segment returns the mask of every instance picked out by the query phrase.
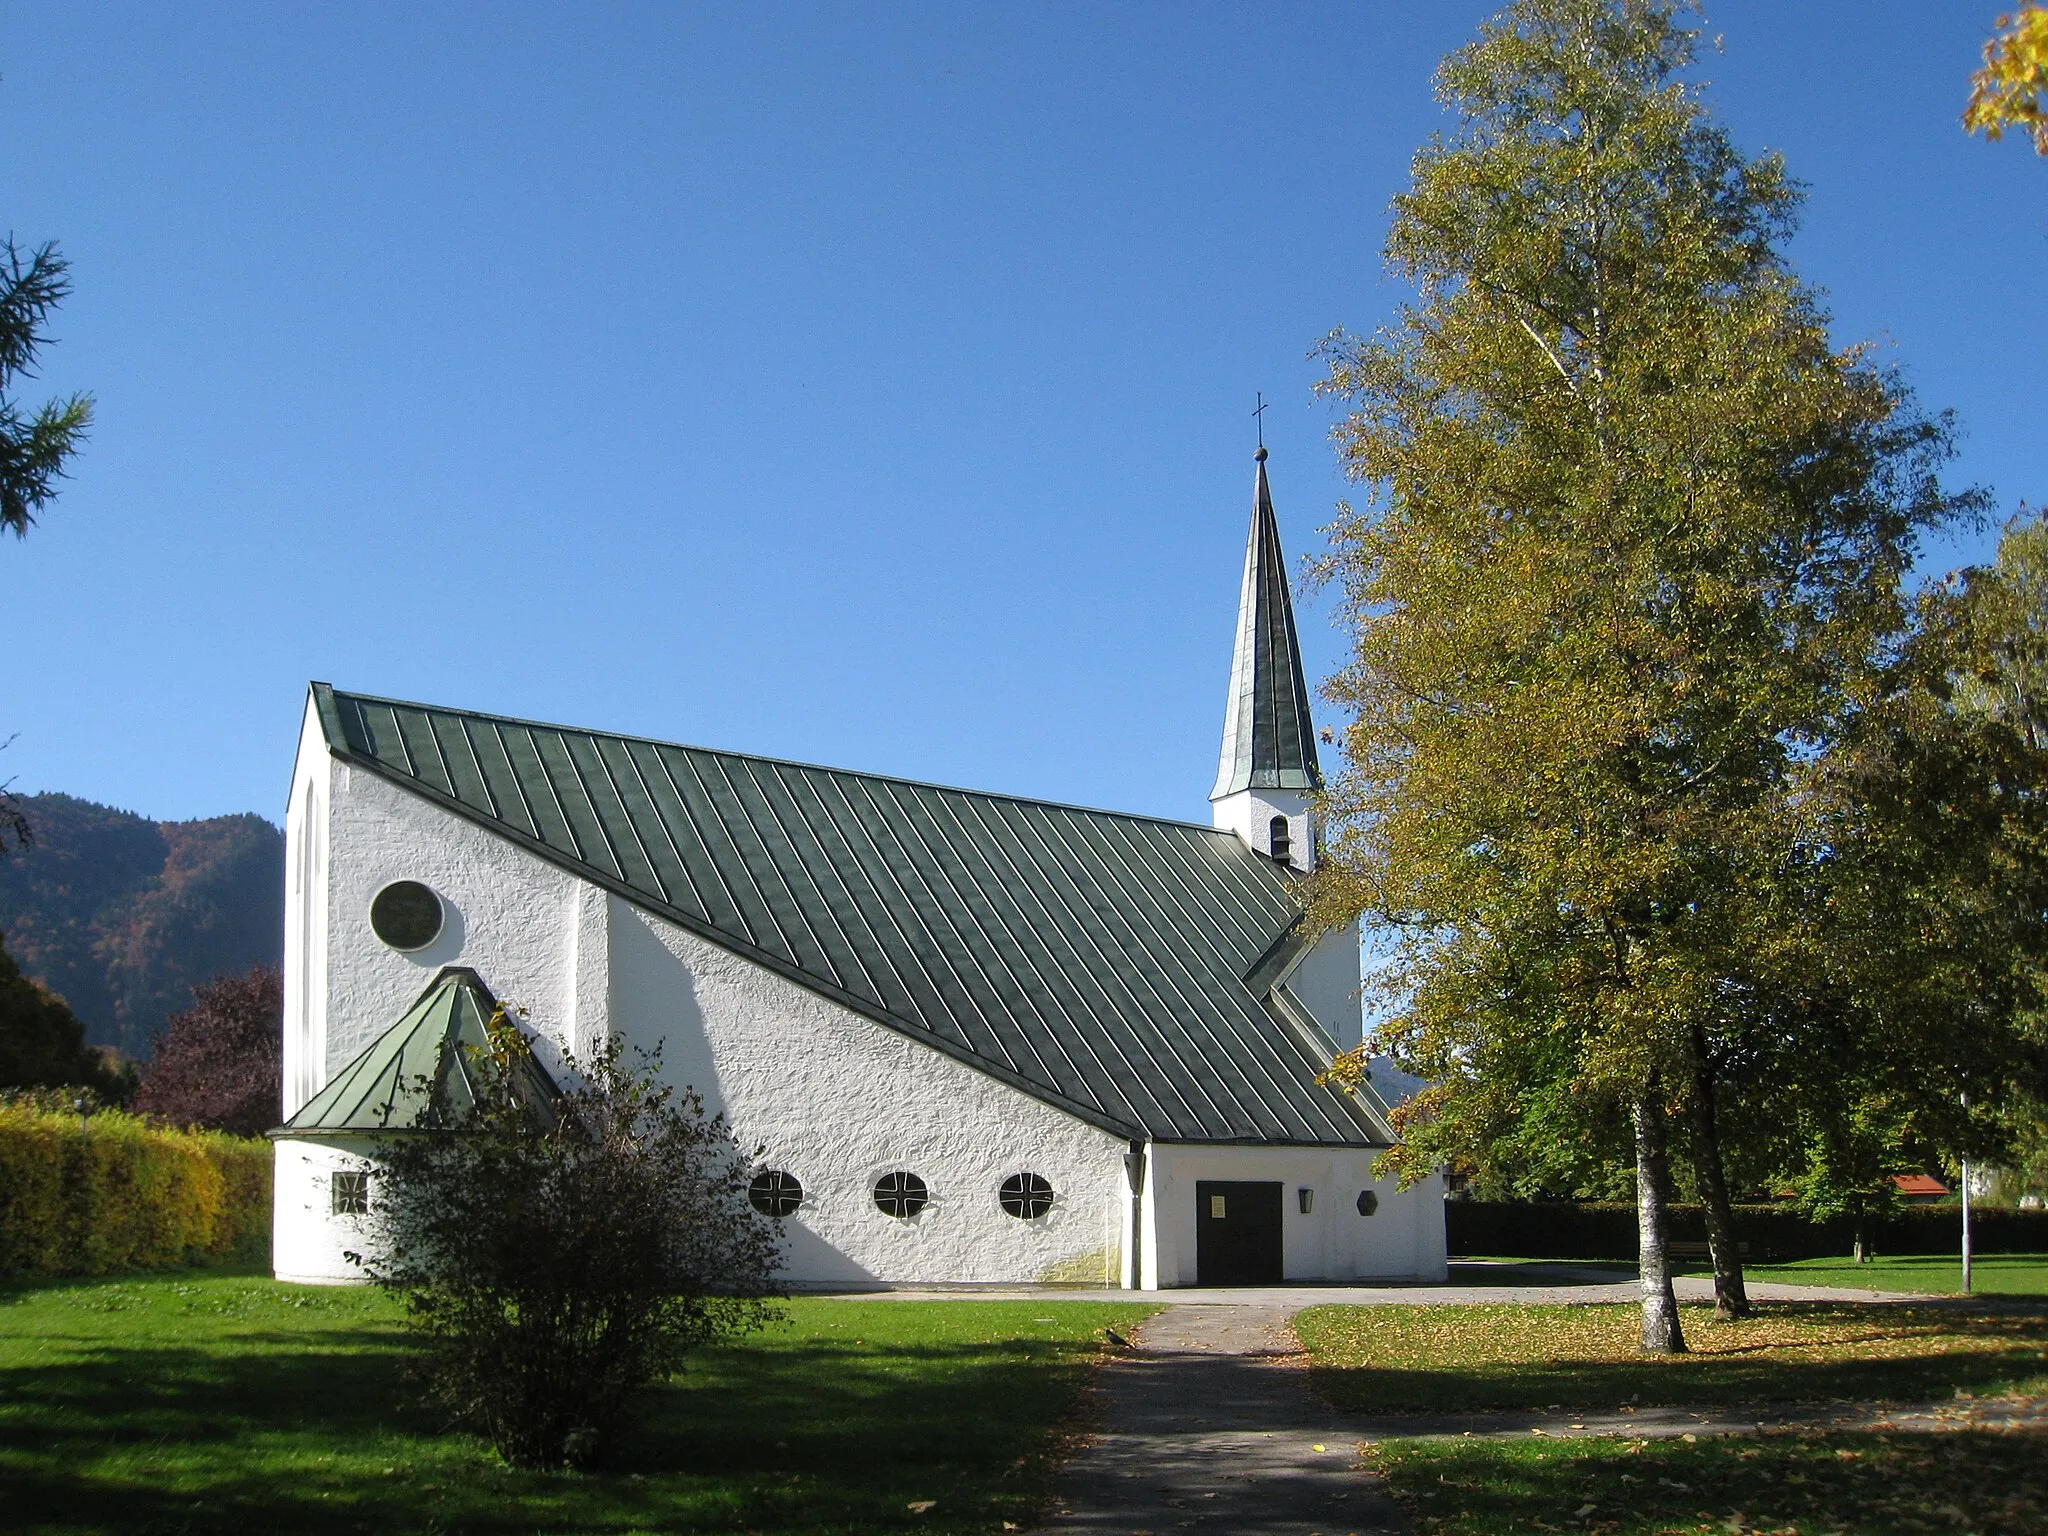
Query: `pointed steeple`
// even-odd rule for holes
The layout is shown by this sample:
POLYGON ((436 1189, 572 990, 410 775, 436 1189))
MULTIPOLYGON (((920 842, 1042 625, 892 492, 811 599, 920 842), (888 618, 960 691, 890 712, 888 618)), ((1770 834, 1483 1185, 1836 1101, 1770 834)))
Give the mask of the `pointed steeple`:
POLYGON ((1213 802, 1248 789, 1278 789, 1312 793, 1323 787, 1285 567, 1267 477, 1265 447, 1256 450, 1255 498, 1244 570, 1237 633, 1218 777, 1211 798, 1213 802))

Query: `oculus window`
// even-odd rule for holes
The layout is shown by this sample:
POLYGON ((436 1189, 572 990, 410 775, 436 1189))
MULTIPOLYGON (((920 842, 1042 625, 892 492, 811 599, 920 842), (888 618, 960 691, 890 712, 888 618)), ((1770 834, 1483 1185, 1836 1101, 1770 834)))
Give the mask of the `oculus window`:
POLYGON ((422 950, 440 935, 444 922, 444 912, 441 900, 429 887, 417 881, 405 880, 388 885, 378 892, 370 907, 370 924, 377 937, 389 947, 402 952, 422 950))
POLYGON ((1369 1217, 1375 1214, 1379 1206, 1379 1198, 1375 1192, 1369 1189, 1361 1191, 1357 1198, 1356 1209, 1361 1216, 1369 1217))
POLYGON ((1012 1217, 1029 1220, 1044 1216, 1050 1209, 1054 1200, 1053 1186, 1043 1176, 1029 1172, 1020 1172, 1005 1179, 999 1188, 999 1199, 1002 1209, 1012 1217))
POLYGON ((772 1217, 785 1217, 794 1213, 803 1203, 802 1185, 794 1175, 778 1170, 764 1170, 754 1176, 749 1187, 749 1199, 755 1210, 772 1217))
POLYGON ((897 1171, 883 1175, 873 1186, 873 1196, 876 1206, 887 1215, 900 1219, 915 1216, 927 1205, 929 1197, 926 1183, 915 1173, 897 1171))
POLYGON ((365 1215, 369 1209, 369 1174, 365 1171, 337 1171, 330 1175, 330 1213, 337 1215, 365 1215))

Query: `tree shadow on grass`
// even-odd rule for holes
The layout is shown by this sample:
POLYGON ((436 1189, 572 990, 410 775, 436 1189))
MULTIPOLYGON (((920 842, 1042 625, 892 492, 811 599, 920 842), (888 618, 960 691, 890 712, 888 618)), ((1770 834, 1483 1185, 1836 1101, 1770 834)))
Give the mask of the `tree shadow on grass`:
MULTIPOLYGON (((1352 1412, 1390 1412, 1567 1407, 1577 1409, 1615 1408, 1625 1404, 1720 1404, 1762 1402, 1909 1401, 2040 1389, 2048 1379, 2048 1314, 2004 1312, 1977 1316, 1903 1308, 1892 1315, 1898 1327, 1849 1338, 1816 1339, 1811 1347, 1759 1347, 1743 1342, 1739 1323, 1726 1335, 1688 1355, 1509 1360, 1425 1369, 1394 1366, 1314 1364, 1313 1385, 1333 1405, 1352 1412), (1894 1345, 1894 1353, 1862 1358, 1816 1358, 1821 1350, 1894 1345)), ((1774 1308, 1777 1315, 1833 1316, 1826 1304, 1774 1308)))
POLYGON ((1847 1536, 1914 1536, 1935 1529, 1973 1529, 1991 1536, 2040 1530, 2039 1512, 2048 1496, 2048 1464, 2041 1435, 1964 1430, 1941 1434, 1819 1433, 1642 1442, 1576 1441, 1548 1445, 1461 1440, 1418 1442, 1388 1448, 1382 1458, 1398 1498, 1451 1533, 1559 1530, 1558 1521, 1618 1533, 1703 1529, 1717 1522, 1728 1529, 1834 1531, 1847 1536))
POLYGON ((278 1336, 275 1350, 102 1346, 75 1350, 62 1364, 11 1369, 0 1415, 0 1466, 9 1490, 0 1524, 27 1530, 155 1532, 592 1532, 624 1530, 811 1532, 895 1529, 982 1530, 1030 1518, 1043 1477, 1045 1435, 1070 1406, 1079 1368, 1094 1352, 1086 1343, 1034 1340, 857 1348, 831 1341, 780 1341, 704 1352, 678 1380, 649 1392, 642 1415, 594 1474, 543 1474, 504 1469, 475 1437, 448 1432, 440 1416, 409 1403, 402 1333, 357 1327, 278 1336), (910 1521, 908 1503, 937 1500, 923 1520, 910 1521))

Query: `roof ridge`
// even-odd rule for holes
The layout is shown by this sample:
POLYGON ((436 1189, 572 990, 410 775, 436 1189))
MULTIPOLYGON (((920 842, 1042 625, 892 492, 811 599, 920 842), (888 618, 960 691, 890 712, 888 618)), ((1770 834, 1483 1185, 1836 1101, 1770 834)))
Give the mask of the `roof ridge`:
POLYGON ((496 714, 483 711, 342 690, 316 680, 308 686, 327 689, 333 696, 379 705, 439 713, 540 730, 571 732, 657 747, 666 747, 802 770, 845 775, 863 779, 990 800, 1168 826, 1236 839, 1237 833, 1207 823, 912 778, 898 775, 663 739, 645 735, 496 714))

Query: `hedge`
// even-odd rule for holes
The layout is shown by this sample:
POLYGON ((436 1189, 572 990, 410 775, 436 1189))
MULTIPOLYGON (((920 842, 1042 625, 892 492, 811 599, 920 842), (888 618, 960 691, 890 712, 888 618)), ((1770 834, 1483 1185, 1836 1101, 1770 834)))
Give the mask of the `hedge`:
MULTIPOLYGON (((1636 1213, 1633 1204, 1564 1202, 1522 1203, 1453 1200, 1446 1203, 1448 1248, 1452 1255, 1635 1260, 1638 1256, 1636 1213)), ((1846 1219, 1817 1222, 1784 1205, 1736 1205, 1737 1240, 1748 1244, 1754 1262, 1850 1255, 1854 1242, 1853 1223, 1846 1219)), ((1958 1205, 1908 1206, 1868 1224, 1869 1250, 1880 1255, 1933 1255, 1959 1252, 1962 1221, 1958 1205)), ((1973 1209, 1973 1251, 1980 1253, 2048 1252, 2048 1211, 1979 1207, 1973 1209)), ((1683 1204, 1674 1206, 1671 1236, 1675 1241, 1706 1241, 1703 1207, 1683 1204)))
POLYGON ((226 1257, 258 1257, 268 1243, 271 1209, 272 1154, 267 1142, 212 1132, 169 1129, 119 1111, 99 1111, 82 1124, 78 1116, 18 1105, 0 1105, 0 1273, 84 1275, 176 1266, 226 1257))

